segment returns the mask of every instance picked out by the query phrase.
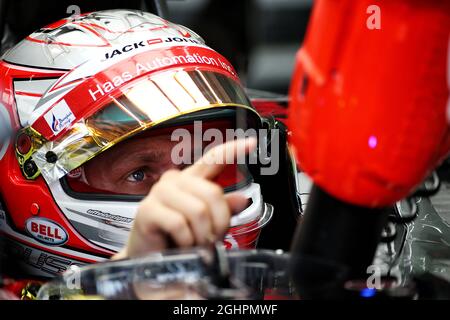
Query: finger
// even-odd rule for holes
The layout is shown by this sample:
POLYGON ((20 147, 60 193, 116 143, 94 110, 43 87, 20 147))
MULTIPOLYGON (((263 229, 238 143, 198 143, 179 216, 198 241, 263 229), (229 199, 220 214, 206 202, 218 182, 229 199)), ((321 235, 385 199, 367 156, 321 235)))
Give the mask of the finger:
MULTIPOLYGON (((173 184, 161 184, 156 187, 153 194, 158 198, 163 205, 177 212, 185 217, 194 235, 195 241, 196 244, 201 245, 209 244, 214 237, 214 233, 212 223, 212 215, 211 210, 207 202, 197 196, 192 194, 173 184)), ((192 184, 188 187, 192 190, 192 184)))
POLYGON ((215 147, 210 150, 201 158, 191 166, 182 171, 183 174, 191 175, 211 179, 218 175, 224 168, 226 164, 236 163, 236 160, 244 156, 256 148, 257 142, 255 137, 248 138, 229 141, 221 145, 215 147))
MULTIPOLYGON (((189 247, 193 245, 195 240, 187 220, 179 213, 155 201, 150 201, 151 199, 143 202, 139 210, 134 224, 136 229, 145 239, 130 239, 131 245, 127 246, 130 248, 136 248, 133 250, 143 253, 148 252, 157 248, 166 246, 167 242, 163 243, 155 243, 152 241, 162 241, 155 238, 159 238, 162 232, 166 236, 170 237, 175 244, 180 247, 189 247)), ((129 252, 130 256, 133 254, 129 252)))
POLYGON ((184 175, 178 182, 179 187, 184 190, 201 199, 208 204, 210 211, 212 220, 213 232, 215 236, 215 240, 222 237, 229 227, 231 212, 230 208, 226 200, 223 189, 217 184, 199 177, 184 175), (191 187, 195 185, 195 188, 191 187))

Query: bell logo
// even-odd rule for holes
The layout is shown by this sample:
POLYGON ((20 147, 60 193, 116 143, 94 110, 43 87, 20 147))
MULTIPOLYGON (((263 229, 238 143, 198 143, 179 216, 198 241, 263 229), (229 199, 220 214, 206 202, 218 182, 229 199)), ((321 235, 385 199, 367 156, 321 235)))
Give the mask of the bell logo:
POLYGON ((61 245, 68 241, 68 237, 67 232, 58 224, 50 220, 42 218, 32 218, 26 221, 26 229, 31 236, 40 242, 47 244, 54 245, 61 245))

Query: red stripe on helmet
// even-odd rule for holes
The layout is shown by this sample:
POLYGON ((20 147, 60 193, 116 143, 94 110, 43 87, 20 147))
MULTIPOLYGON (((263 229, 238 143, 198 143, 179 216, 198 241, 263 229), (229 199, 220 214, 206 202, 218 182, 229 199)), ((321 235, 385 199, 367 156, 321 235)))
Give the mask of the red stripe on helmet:
POLYGON ((93 114, 101 108, 114 97, 121 95, 124 89, 128 87, 136 80, 147 76, 156 72, 174 68, 185 67, 200 67, 204 70, 208 70, 225 74, 238 82, 237 73, 228 61, 221 55, 211 49, 201 47, 189 46, 178 46, 163 51, 159 50, 146 51, 138 54, 126 60, 121 61, 94 75, 70 91, 59 100, 33 123, 32 127, 41 134, 48 140, 53 140, 68 130, 70 126, 54 134, 44 116, 51 111, 54 106, 64 99, 74 116, 72 123, 74 123, 93 114), (98 96, 92 94, 92 92, 98 92, 98 85, 109 82, 113 83, 113 78, 123 75, 126 72, 131 73, 131 79, 116 87, 112 90, 98 96), (177 64, 172 64, 141 73, 136 71, 138 65, 146 65, 152 62, 161 61, 165 58, 171 58, 176 60, 177 64), (188 62, 188 59, 181 59, 181 57, 196 56, 201 58, 206 57, 211 63, 192 62, 188 62))

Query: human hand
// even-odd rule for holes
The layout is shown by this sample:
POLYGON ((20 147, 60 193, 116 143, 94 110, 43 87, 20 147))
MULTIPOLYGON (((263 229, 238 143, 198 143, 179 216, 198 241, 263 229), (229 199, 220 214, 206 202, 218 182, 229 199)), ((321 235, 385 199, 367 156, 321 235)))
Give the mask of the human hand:
POLYGON ((232 213, 242 211, 247 206, 247 199, 237 194, 231 194, 225 195, 221 186, 211 181, 223 171, 231 155, 236 159, 237 155, 247 154, 256 148, 256 139, 248 138, 228 142, 211 149, 200 159, 191 166, 183 170, 170 170, 164 173, 159 180, 152 188, 149 194, 140 204, 127 244, 124 249, 112 258, 116 259, 139 256, 152 251, 160 251, 174 246, 184 248, 199 245, 206 245, 223 238, 229 227, 232 213))

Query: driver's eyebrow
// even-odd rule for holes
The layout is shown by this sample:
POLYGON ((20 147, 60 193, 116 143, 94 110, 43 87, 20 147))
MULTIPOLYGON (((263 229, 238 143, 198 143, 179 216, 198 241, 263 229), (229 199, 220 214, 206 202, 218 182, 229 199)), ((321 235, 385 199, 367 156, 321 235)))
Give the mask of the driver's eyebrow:
POLYGON ((136 156, 137 158, 138 159, 143 162, 159 162, 164 158, 165 152, 162 150, 145 150, 144 152, 140 153, 136 156))
POLYGON ((110 165, 112 166, 127 167, 137 165, 141 165, 145 163, 157 163, 163 161, 165 157, 165 152, 161 149, 143 149, 138 151, 121 150, 121 152, 117 153, 116 156, 111 158, 110 165))

